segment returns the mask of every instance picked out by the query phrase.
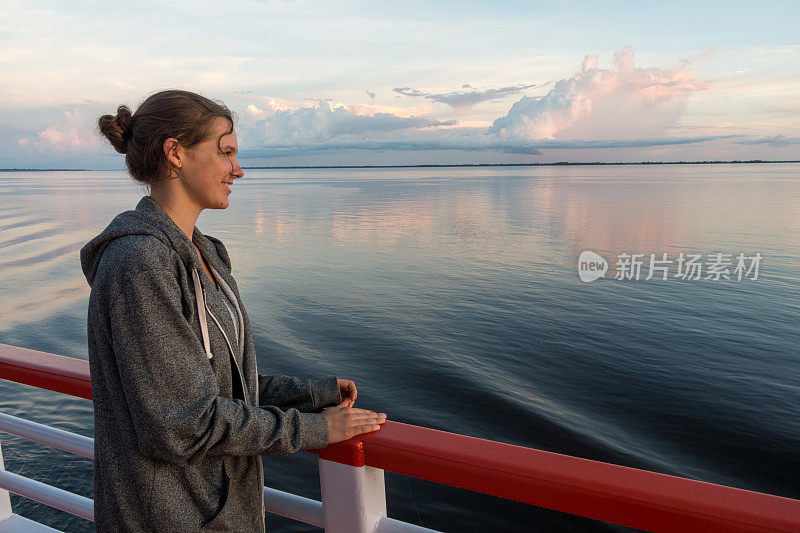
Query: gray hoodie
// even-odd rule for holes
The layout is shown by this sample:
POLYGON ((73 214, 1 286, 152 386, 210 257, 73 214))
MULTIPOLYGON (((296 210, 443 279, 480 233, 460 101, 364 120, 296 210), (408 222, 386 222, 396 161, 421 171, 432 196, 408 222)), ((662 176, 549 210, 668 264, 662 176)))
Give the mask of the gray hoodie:
POLYGON ((80 250, 81 264, 91 290, 88 312, 88 348, 95 419, 95 524, 97 531, 265 531, 262 454, 287 455, 303 449, 321 449, 328 444, 328 425, 320 409, 342 401, 335 375, 314 381, 279 375, 258 375, 251 326, 231 270, 230 258, 222 242, 194 228, 192 242, 150 196, 144 196, 134 210, 124 211, 80 250), (191 241, 202 253, 221 289, 215 289, 201 265, 191 241), (226 293, 237 310, 232 314, 224 302, 226 293))

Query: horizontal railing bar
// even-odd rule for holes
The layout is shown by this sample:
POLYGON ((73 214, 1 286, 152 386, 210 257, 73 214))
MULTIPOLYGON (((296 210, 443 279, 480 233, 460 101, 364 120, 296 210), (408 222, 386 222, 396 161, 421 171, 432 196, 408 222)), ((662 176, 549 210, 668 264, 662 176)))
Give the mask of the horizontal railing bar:
POLYGON ((85 360, 48 353, 0 343, 0 377, 7 380, 67 394, 91 400, 90 371, 89 362, 85 360))
POLYGON ((5 432, 66 451, 90 459, 94 459, 94 442, 92 438, 24 419, 0 412, 0 430, 5 432))
POLYGON ((279 515, 305 523, 319 527, 324 527, 323 512, 323 507, 322 502, 268 487, 263 487, 263 494, 265 507, 268 512, 279 515))
MULTIPOLYGON (((360 447, 364 455, 364 464, 390 471, 590 518, 654 532, 679 532, 687 530, 754 531, 800 531, 800 500, 792 499, 611 464, 400 423, 387 421, 381 430, 360 438, 360 447)), ((328 452, 327 448, 319 454, 324 459, 328 452)))
POLYGON ((0 487, 14 493, 91 521, 94 521, 94 502, 90 499, 41 482, 0 469, 0 487))

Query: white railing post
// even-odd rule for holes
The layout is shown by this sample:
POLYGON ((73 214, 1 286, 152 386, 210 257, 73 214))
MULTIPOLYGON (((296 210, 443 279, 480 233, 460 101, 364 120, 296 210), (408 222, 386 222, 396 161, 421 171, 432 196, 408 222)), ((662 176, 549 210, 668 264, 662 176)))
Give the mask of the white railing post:
MULTIPOLYGON (((1 522, 12 514, 10 498, 10 495, 9 491, 0 487, 0 522, 1 522)), ((4 471, 4 465, 2 453, 2 443, 0 438, 0 472, 4 471)))
POLYGON ((384 470, 368 466, 355 467, 319 458, 319 471, 323 508, 324 528, 327 533, 374 533, 382 517, 386 517, 386 507, 384 470))

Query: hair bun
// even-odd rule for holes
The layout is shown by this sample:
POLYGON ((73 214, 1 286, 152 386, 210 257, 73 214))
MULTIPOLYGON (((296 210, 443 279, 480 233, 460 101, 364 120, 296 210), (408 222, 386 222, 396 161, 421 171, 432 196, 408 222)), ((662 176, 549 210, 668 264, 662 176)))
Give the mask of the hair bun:
POLYGON ((132 115, 130 109, 126 106, 120 105, 117 110, 117 116, 107 115, 101 116, 98 120, 98 124, 100 131, 109 141, 116 151, 123 154, 127 153, 127 145, 132 133, 132 115))

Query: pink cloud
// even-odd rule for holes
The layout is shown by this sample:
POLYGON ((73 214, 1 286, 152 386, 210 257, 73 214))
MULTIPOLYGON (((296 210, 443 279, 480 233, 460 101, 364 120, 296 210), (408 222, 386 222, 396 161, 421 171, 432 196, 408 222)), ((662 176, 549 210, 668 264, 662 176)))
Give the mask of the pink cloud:
POLYGON ((276 112, 281 111, 298 109, 301 105, 291 101, 279 98, 275 98, 267 97, 263 104, 249 104, 245 110, 244 119, 246 123, 254 123, 260 120, 271 118, 276 112))
MULTIPOLYGON (((40 147, 59 150, 78 150, 90 152, 100 151, 101 142, 94 130, 94 122, 82 116, 78 109, 72 112, 64 110, 64 117, 38 133, 39 140, 36 144, 40 147)), ((29 144, 26 139, 19 144, 29 144)))
MULTIPOLYGON (((392 132, 453 125, 455 121, 441 121, 412 115, 406 116, 392 113, 382 112, 383 107, 374 105, 348 106, 335 104, 328 100, 320 100, 313 106, 305 106, 294 109, 277 109, 268 117, 251 126, 245 124, 239 129, 241 143, 252 146, 274 143, 286 144, 324 141, 339 137, 352 138, 360 138, 366 136, 379 136, 392 132)), ((248 112, 253 113, 248 107, 248 112)))
POLYGON ((503 138, 532 140, 562 138, 628 138, 659 135, 665 131, 668 124, 675 121, 681 113, 687 95, 710 88, 711 82, 697 80, 688 61, 674 69, 636 67, 633 60, 633 48, 628 46, 614 53, 611 69, 599 69, 596 55, 587 55, 579 72, 567 79, 559 80, 548 93, 540 97, 523 97, 511 107, 507 115, 496 120, 488 131, 503 138))

